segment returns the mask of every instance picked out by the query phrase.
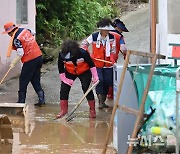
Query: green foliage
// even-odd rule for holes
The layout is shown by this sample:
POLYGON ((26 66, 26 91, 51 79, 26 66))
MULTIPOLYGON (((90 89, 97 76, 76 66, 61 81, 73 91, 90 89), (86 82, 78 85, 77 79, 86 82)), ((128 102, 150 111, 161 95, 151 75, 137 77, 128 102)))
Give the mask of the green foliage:
POLYGON ((36 6, 38 10, 43 10, 47 11, 46 7, 44 6, 46 5, 41 4, 37 4, 36 6))
POLYGON ((51 45, 59 46, 62 42, 61 35, 62 31, 63 33, 64 27, 59 19, 52 19, 50 22, 46 21, 45 22, 46 31, 50 39, 51 41, 52 39, 53 44, 51 45))
POLYGON ((110 18, 115 16, 116 14, 115 10, 113 7, 113 2, 110 0, 68 0, 64 1, 60 0, 53 1, 55 0, 40 0, 36 1, 37 5, 36 4, 37 10, 37 22, 36 20, 37 26, 37 35, 38 33, 37 39, 39 43, 43 43, 43 44, 47 43, 49 45, 56 46, 60 46, 62 41, 63 40, 70 37, 70 38, 75 40, 79 40, 93 32, 95 30, 96 24, 99 19, 103 17, 108 17, 110 18))
POLYGON ((113 16, 113 11, 110 5, 103 6, 99 3, 96 1, 86 1, 78 0, 74 2, 72 7, 69 13, 65 15, 67 16, 66 17, 70 26, 69 36, 73 39, 77 40, 81 39, 86 36, 93 32, 94 28, 95 29, 97 21, 101 18, 103 17, 107 17, 111 18, 112 14, 113 16))

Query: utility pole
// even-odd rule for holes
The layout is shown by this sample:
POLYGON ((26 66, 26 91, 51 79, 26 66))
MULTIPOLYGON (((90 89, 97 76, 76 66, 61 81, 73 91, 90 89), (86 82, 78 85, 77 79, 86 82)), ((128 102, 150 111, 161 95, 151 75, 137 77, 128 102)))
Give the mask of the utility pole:
MULTIPOLYGON (((156 53, 156 14, 157 6, 156 8, 157 0, 150 0, 150 52, 154 54, 156 53)), ((152 58, 151 61, 152 63, 152 58)))

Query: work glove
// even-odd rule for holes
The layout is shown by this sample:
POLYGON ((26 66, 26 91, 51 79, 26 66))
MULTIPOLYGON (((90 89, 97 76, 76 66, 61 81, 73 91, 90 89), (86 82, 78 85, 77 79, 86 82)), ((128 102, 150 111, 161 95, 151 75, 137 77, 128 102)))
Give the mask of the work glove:
POLYGON ((11 63, 10 66, 11 69, 19 62, 22 57, 20 56, 16 56, 11 63))
POLYGON ((70 86, 72 86, 74 81, 70 79, 66 78, 65 73, 61 73, 60 76, 59 76, 61 81, 70 86))
POLYGON ((111 53, 110 56, 110 61, 112 62, 112 66, 116 61, 115 60, 115 54, 111 53))
POLYGON ((97 71, 96 67, 92 67, 91 69, 90 67, 90 70, 92 74, 92 81, 94 85, 99 79, 97 72, 97 71))

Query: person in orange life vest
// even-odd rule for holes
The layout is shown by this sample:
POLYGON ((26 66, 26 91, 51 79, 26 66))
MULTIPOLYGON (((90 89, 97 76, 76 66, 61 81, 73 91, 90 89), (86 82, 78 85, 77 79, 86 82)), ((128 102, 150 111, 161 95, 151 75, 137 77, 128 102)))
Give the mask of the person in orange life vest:
POLYGON ((86 39, 82 41, 82 47, 87 50, 89 45, 92 44, 92 50, 91 57, 93 58, 95 65, 97 68, 97 70, 100 82, 99 83, 96 87, 96 93, 98 97, 99 101, 99 109, 108 108, 108 105, 105 104, 105 102, 107 95, 109 86, 112 86, 113 84, 113 65, 115 61, 115 56, 116 52, 115 48, 116 44, 115 40, 114 35, 110 34, 109 31, 115 29, 112 27, 112 23, 110 19, 104 18, 97 23, 97 26, 99 31, 92 34, 86 39), (112 62, 111 64, 97 60, 98 59, 107 61, 112 62))
MULTIPOLYGON (((115 61, 117 62, 119 54, 120 51, 123 55, 125 60, 125 58, 127 50, 124 39, 124 35, 123 37, 122 32, 129 32, 124 23, 119 19, 115 19, 113 23, 113 28, 114 26, 115 30, 113 30, 109 33, 113 34, 116 39, 116 52, 115 61)), ((111 86, 110 85, 107 97, 110 99, 113 99, 113 87, 111 86)))
POLYGON ((17 55, 13 60, 10 65, 10 68, 12 68, 20 61, 20 59, 23 64, 19 79, 19 84, 18 99, 17 103, 25 103, 27 88, 27 87, 30 81, 31 82, 38 96, 39 100, 35 105, 39 106, 43 106, 45 103, 45 99, 44 92, 41 86, 40 81, 40 70, 43 62, 41 50, 39 48, 34 36, 35 33, 28 29, 22 28, 20 28, 13 23, 9 22, 4 25, 5 32, 4 30, 3 34, 8 34, 11 38, 8 49, 7 53, 7 57, 10 57, 12 49, 13 49, 17 51, 17 55))
MULTIPOLYGON (((88 89, 90 85, 91 81, 95 84, 99 79, 97 73, 97 71, 95 65, 88 52, 85 50, 79 47, 79 45, 76 41, 72 40, 66 40, 62 45, 62 49, 60 53, 59 52, 58 65, 61 83, 60 96, 60 107, 61 111, 60 112, 56 117, 56 118, 60 118, 64 116, 68 111, 68 103, 69 93, 75 79, 79 78, 81 82, 83 92, 85 93, 88 89)), ((90 112, 89 117, 91 118, 95 118, 96 116, 95 105, 95 101, 93 91, 90 91, 88 95, 86 96, 90 108, 90 112)))

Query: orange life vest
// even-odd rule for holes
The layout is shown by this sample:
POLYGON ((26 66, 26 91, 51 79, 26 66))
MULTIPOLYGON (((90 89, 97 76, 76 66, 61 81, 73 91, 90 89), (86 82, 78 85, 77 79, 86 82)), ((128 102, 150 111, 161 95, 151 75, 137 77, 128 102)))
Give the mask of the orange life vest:
MULTIPOLYGON (((101 44, 103 43, 100 43, 100 47, 98 49, 96 46, 98 34, 100 32, 97 32, 92 34, 93 39, 92 46, 92 55, 91 53, 92 58, 95 58, 107 61, 110 61, 110 57, 106 57, 106 47, 101 44)), ((105 67, 109 67, 113 65, 108 63, 103 62, 93 59, 96 67, 100 68, 105 67)), ((111 49, 112 47, 112 45, 114 41, 114 36, 111 34, 109 34, 110 46, 111 49)))
POLYGON ((85 63, 85 60, 83 56, 85 51, 85 53, 88 52, 82 49, 80 49, 81 54, 77 57, 76 62, 76 66, 71 59, 65 59, 64 55, 61 55, 62 58, 64 63, 65 69, 70 73, 75 75, 79 75, 90 69, 89 65, 86 61, 85 63))
POLYGON ((116 42, 116 48, 115 61, 117 61, 119 52, 120 50, 120 41, 121 35, 115 32, 110 31, 110 34, 113 34, 115 38, 116 42))
POLYGON ((36 41, 34 36, 26 29, 23 29, 21 33, 18 35, 17 39, 19 39, 22 45, 24 52, 24 54, 21 59, 22 63, 24 63, 34 59, 42 55, 42 53, 36 41))
POLYGON ((65 67, 68 72, 75 75, 79 75, 88 70, 89 70, 90 67, 89 66, 86 62, 85 63, 83 58, 80 58, 79 60, 78 58, 76 64, 78 65, 74 65, 72 61, 64 61, 65 67))

